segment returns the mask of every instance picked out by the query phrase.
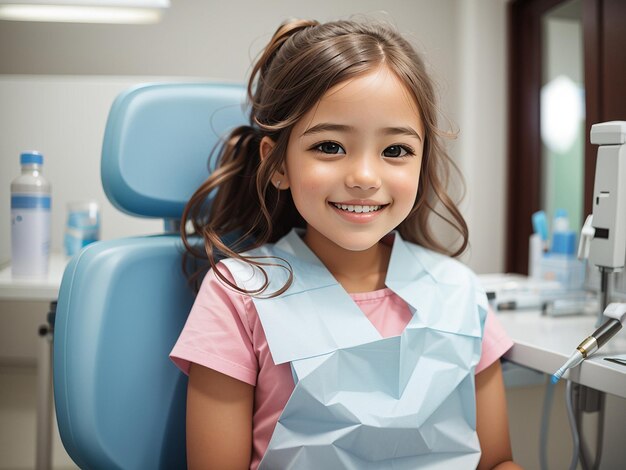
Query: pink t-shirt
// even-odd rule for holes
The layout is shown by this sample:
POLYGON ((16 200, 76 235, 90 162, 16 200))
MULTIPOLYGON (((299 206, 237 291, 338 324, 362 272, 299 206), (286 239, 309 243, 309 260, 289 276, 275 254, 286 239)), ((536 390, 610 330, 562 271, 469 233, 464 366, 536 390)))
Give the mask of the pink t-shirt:
MULTIPOLYGON (((250 469, 256 470, 266 450, 278 419, 294 388, 290 364, 274 365, 264 332, 252 298, 225 287, 210 270, 205 278, 184 328, 170 356, 176 365, 184 372, 188 374, 191 362, 199 364, 255 386, 255 394, 253 416, 253 447, 250 469)), ((389 288, 371 292, 350 294, 351 297, 384 338, 400 335, 412 317, 406 303, 389 288)), ((482 354, 475 373, 482 371, 502 356, 513 344, 494 314, 488 312, 482 343, 482 354)), ((233 280, 227 268, 220 263, 220 271, 233 280)))

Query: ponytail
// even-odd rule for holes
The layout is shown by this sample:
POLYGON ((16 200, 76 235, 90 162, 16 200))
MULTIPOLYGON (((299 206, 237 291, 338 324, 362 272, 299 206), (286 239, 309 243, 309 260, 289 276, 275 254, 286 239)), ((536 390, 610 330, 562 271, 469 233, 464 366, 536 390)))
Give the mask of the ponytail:
MULTIPOLYGON (((251 102, 255 102, 255 93, 254 86, 258 85, 258 81, 263 82, 266 75, 278 51, 285 42, 298 32, 307 28, 318 26, 319 22, 312 20, 306 20, 294 19, 281 24, 272 37, 270 41, 253 67, 248 85, 248 96, 251 102)), ((256 120, 254 114, 251 117, 253 123, 256 120)), ((263 88, 258 86, 256 91, 259 91, 263 88)))
POLYGON ((205 262, 204 270, 195 265, 192 272, 188 272, 188 255, 201 260, 206 260, 213 269, 222 256, 234 256, 237 245, 243 243, 243 237, 239 237, 229 248, 223 241, 225 235, 239 232, 239 227, 246 226, 245 222, 258 219, 259 215, 258 204, 254 205, 256 192, 254 186, 255 176, 260 160, 259 152, 260 132, 251 126, 240 126, 232 131, 220 150, 220 158, 216 169, 202 185, 193 193, 183 212, 181 220, 181 238, 186 250, 183 268, 190 282, 197 292, 201 279, 205 273, 207 267, 205 262), (202 247, 190 241, 190 235, 200 235, 204 241, 202 247), (192 223, 193 233, 187 234, 187 228, 188 221, 192 223), (210 201, 212 193, 215 197, 210 201))

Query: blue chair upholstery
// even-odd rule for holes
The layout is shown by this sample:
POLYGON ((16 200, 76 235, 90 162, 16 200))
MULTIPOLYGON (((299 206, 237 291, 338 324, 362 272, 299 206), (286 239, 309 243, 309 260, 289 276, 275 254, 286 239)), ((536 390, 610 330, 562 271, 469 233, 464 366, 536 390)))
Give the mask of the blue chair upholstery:
MULTIPOLYGON (((54 347, 54 393, 59 430, 65 448, 79 467, 85 469, 169 469, 186 468, 185 443, 185 415, 186 377, 170 362, 168 355, 182 328, 195 297, 182 272, 182 244, 177 234, 161 234, 104 241, 89 245, 73 257, 64 274, 56 312, 54 347)), ((104 137, 101 173, 106 195, 118 209, 137 216, 180 219, 186 201, 213 168, 207 159, 226 131, 246 122, 244 108, 245 89, 238 84, 145 84, 121 94, 111 108, 104 137)))

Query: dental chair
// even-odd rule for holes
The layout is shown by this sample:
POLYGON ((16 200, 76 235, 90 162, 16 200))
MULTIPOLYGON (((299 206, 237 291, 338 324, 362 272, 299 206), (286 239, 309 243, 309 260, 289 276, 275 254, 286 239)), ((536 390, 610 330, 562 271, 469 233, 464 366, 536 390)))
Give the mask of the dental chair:
POLYGON ((65 271, 60 290, 55 322, 54 351, 54 395, 60 436, 69 455, 81 469, 186 469, 185 433, 186 377, 169 360, 168 355, 182 329, 195 296, 182 271, 183 247, 176 228, 186 202, 216 164, 209 157, 222 136, 231 129, 246 122, 244 109, 245 89, 240 85, 187 83, 183 84, 159 84, 139 86, 121 94, 112 105, 105 130, 101 167, 102 181, 107 197, 120 210, 131 215, 164 219, 167 233, 97 242, 86 247, 73 257, 65 271))

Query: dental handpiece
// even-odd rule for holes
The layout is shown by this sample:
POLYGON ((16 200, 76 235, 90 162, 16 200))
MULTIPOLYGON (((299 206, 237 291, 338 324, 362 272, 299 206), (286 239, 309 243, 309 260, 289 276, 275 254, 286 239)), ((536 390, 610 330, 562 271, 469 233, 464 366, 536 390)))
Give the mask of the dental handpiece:
POLYGON ((592 355, 608 341, 622 328, 622 324, 626 318, 626 304, 622 303, 610 303, 604 311, 605 316, 609 317, 596 331, 582 341, 566 362, 551 376, 551 382, 554 384, 558 382, 566 370, 577 366, 585 359, 592 355))

